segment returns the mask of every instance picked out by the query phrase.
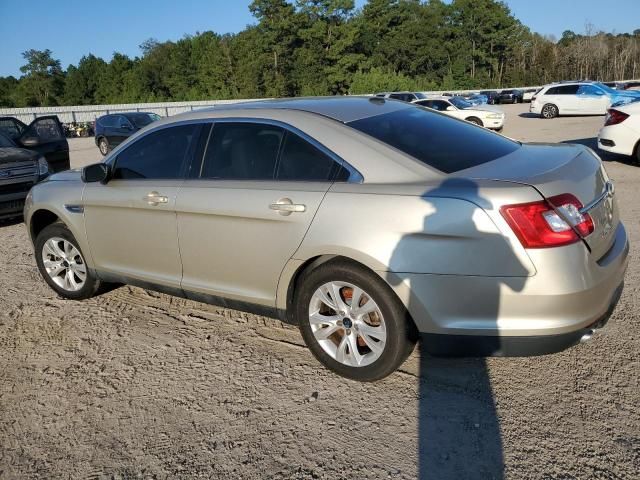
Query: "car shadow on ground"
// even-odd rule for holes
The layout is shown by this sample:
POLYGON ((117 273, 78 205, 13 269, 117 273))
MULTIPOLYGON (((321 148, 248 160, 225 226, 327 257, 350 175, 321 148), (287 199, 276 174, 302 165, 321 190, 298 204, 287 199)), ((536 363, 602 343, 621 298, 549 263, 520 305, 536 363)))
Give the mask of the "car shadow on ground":
MULTIPOLYGON (((390 274, 388 280, 391 285, 407 284, 414 291, 421 288, 430 290, 418 300, 417 295, 411 297, 408 306, 409 312, 420 312, 434 307, 447 312, 447 320, 451 322, 457 318, 464 323, 474 322, 476 328, 487 329, 494 335, 484 337, 480 349, 471 354, 500 355, 504 348, 499 336, 498 319, 503 291, 521 292, 527 280, 528 271, 515 255, 511 245, 503 235, 478 219, 486 209, 492 209, 492 203, 481 196, 481 191, 476 183, 467 179, 447 179, 441 184, 425 192, 421 198, 434 209, 424 219, 421 231, 407 234, 400 239, 393 252, 389 265, 391 272, 406 272, 407 261, 428 264, 434 259, 428 252, 423 258, 414 258, 417 242, 422 242, 421 251, 439 251, 439 255, 446 255, 454 262, 464 262, 471 242, 475 244, 478 239, 488 242, 496 256, 501 258, 512 276, 484 276, 470 292, 466 275, 450 275, 390 274), (449 236, 446 246, 437 239, 450 232, 451 197, 465 199, 471 206, 456 205, 458 216, 454 235, 449 236), (433 299, 438 305, 424 305, 425 297, 433 299)), ((418 413, 418 479, 423 480, 442 480, 467 478, 504 479, 504 460, 499 421, 485 358, 440 358, 428 355, 439 350, 458 355, 470 355, 470 348, 478 347, 476 341, 457 336, 448 348, 443 346, 445 336, 422 334, 420 345, 420 363, 418 413), (451 346, 458 351, 447 352, 451 346)), ((483 255, 482 251, 477 251, 471 255, 483 255)))
POLYGON ((588 138, 583 138, 564 140, 560 143, 571 144, 578 144, 586 146, 592 149, 601 157, 603 161, 613 161, 633 166, 638 166, 638 164, 633 157, 617 154, 598 149, 597 137, 590 137, 588 138))
POLYGON ((522 112, 524 113, 520 113, 518 116, 522 118, 541 118, 539 114, 537 114, 529 112, 522 112))

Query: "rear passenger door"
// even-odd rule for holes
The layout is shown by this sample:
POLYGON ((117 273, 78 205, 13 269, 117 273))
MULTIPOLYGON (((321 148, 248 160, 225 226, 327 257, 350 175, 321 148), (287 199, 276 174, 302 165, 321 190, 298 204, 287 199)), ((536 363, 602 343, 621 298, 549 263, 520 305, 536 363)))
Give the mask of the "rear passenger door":
POLYGON ((558 106, 560 114, 578 113, 580 110, 580 105, 577 94, 580 85, 562 85, 555 88, 556 93, 554 96, 554 103, 558 106))
POLYGON ((324 196, 341 167, 338 159, 333 158, 330 153, 301 135, 278 125, 256 121, 216 121, 208 133, 201 162, 192 169, 193 175, 180 190, 176 205, 180 248, 183 271, 182 287, 196 300, 210 301, 221 297, 235 302, 248 303, 274 309, 278 279, 285 265, 299 247, 324 196))

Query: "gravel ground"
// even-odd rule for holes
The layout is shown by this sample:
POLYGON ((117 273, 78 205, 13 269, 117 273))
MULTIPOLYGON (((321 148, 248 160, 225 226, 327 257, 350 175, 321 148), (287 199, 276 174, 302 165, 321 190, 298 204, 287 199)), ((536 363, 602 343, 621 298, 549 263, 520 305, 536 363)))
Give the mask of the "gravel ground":
MULTIPOLYGON (((60 300, 39 277, 23 223, 0 224, 0 257, 3 267, 0 279, 0 478, 280 478, 577 479, 636 479, 640 470, 640 295, 640 258, 632 247, 626 290, 607 328, 590 341, 559 354, 539 358, 445 360, 421 356, 418 349, 398 373, 376 384, 359 384, 339 378, 321 367, 303 346, 298 330, 275 321, 125 286, 85 302, 60 300)), ((526 105, 504 106, 509 118, 504 134, 526 141, 578 141, 592 145, 603 117, 564 118, 548 121, 528 117, 526 105)), ((638 195, 640 170, 622 158, 607 157, 607 170, 616 183, 621 214, 634 244, 640 240, 638 195)), ((74 167, 101 159, 92 139, 71 140, 74 167)))

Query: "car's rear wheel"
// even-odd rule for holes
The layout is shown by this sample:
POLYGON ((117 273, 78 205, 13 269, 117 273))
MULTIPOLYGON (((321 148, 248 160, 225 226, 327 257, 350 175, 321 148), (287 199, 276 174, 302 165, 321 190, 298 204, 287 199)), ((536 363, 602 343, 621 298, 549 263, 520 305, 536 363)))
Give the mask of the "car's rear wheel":
POLYGON ((483 126, 483 123, 479 118, 475 117, 468 117, 466 120, 471 123, 475 124, 479 126, 483 126))
POLYGON ((44 228, 37 236, 35 243, 35 253, 37 266, 46 283, 62 297, 77 300, 89 298, 95 294, 100 287, 100 281, 95 274, 87 265, 76 240, 67 227, 61 223, 55 223, 44 228))
POLYGON ((322 364, 342 376, 359 381, 374 381, 384 378, 396 370, 406 359, 413 349, 417 338, 415 327, 404 307, 384 281, 364 268, 348 263, 330 262, 308 272, 303 273, 299 281, 294 305, 295 313, 303 338, 314 355, 322 364))
POLYGON ((110 144, 106 138, 102 137, 99 141, 98 145, 100 153, 104 156, 105 156, 110 152, 111 148, 110 144))
POLYGON ((558 107, 553 104, 547 104, 545 105, 544 105, 541 111, 541 117, 547 119, 551 119, 557 117, 559 112, 558 111, 558 107))

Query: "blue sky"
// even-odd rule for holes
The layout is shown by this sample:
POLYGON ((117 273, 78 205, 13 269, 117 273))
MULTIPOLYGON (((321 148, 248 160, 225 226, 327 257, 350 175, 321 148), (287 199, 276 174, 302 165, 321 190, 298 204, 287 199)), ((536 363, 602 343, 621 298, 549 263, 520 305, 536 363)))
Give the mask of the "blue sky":
MULTIPOLYGON (((13 1, 0 0, 0 32, 2 40, 0 51, 0 76, 11 75, 20 76, 19 68, 24 62, 20 53, 31 48, 52 50, 55 58, 61 59, 63 69, 89 52, 108 60, 115 50, 133 56, 139 55, 138 45, 151 36, 161 41, 180 39, 184 34, 210 30, 222 33, 239 31, 254 21, 248 9, 250 0, 161 0, 150 1, 130 0, 108 0, 103 2, 71 0, 54 1, 48 0, 13 1)), ((583 33, 586 22, 598 29, 619 33, 632 31, 640 27, 640 0, 510 0, 506 0, 515 16, 535 31, 560 37, 562 32, 568 29, 583 33)), ((356 0, 357 6, 362 6, 366 0, 356 0)))

